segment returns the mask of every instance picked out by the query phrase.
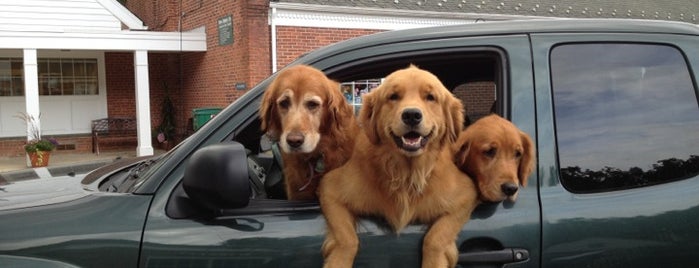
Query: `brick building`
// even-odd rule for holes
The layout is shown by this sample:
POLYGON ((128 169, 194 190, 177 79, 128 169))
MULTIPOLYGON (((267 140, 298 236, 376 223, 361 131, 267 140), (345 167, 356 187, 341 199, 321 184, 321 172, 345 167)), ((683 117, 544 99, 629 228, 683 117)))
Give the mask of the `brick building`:
POLYGON ((20 155, 24 154, 22 146, 30 136, 29 132, 32 125, 44 136, 55 137, 61 144, 59 149, 74 151, 91 151, 90 133, 92 120, 109 116, 124 116, 135 117, 138 127, 134 139, 137 155, 148 155, 153 153, 151 138, 151 118, 158 118, 157 114, 151 114, 151 102, 158 104, 158 97, 163 89, 156 88, 151 92, 151 84, 157 85, 172 78, 161 74, 168 74, 170 60, 162 60, 172 53, 194 52, 201 53, 206 50, 205 33, 201 27, 190 31, 173 31, 167 32, 149 29, 140 19, 115 0, 25 0, 25 1, 0 1, 0 156, 20 155), (28 125, 17 117, 24 115, 34 118, 36 122, 28 125), (158 81, 150 81, 149 75, 153 76, 158 81), (150 99, 151 93, 157 98, 150 99))
MULTIPOLYGON (((186 126, 193 108, 208 106, 226 106, 244 92, 241 88, 250 88, 272 73, 286 65, 299 56, 314 49, 354 37, 389 30, 498 20, 533 19, 548 17, 565 18, 614 18, 672 20, 697 23, 699 12, 699 2, 688 0, 660 2, 650 0, 636 1, 546 1, 524 0, 520 1, 462 0, 350 0, 342 1, 320 0, 296 0, 198 1, 190 0, 174 1, 128 0, 127 7, 153 29, 165 31, 178 30, 187 30, 202 26, 207 29, 207 53, 184 53, 179 56, 182 78, 178 96, 179 126, 186 126), (221 45, 217 21, 231 15, 233 22, 233 43, 221 45)), ((466 88, 460 88, 455 92, 492 95, 492 85, 480 83, 466 88)), ((470 102, 470 108, 486 113, 490 106, 470 102)))
MULTIPOLYGON (((242 1, 162 0, 130 0, 121 1, 134 17, 120 23, 135 31, 162 33, 188 33, 205 31, 205 51, 182 48, 173 50, 149 49, 147 55, 149 83, 149 129, 157 126, 161 119, 161 106, 166 95, 173 99, 177 141, 192 133, 191 118, 193 109, 201 107, 224 107, 271 74, 302 54, 317 48, 354 37, 388 30, 488 21, 533 19, 546 17, 563 18, 617 18, 683 21, 696 24, 699 11, 699 2, 690 0, 678 0, 659 2, 650 0, 634 1, 546 1, 524 0, 520 1, 460 0, 348 0, 344 1, 322 0, 246 0, 242 1)), ((100 116, 133 116, 138 114, 134 90, 138 82, 135 76, 134 50, 124 49, 98 49, 97 58, 103 58, 105 77, 103 89, 106 94, 100 116)), ((24 140, 15 133, 4 132, 0 122, 0 155, 20 154, 18 147, 24 140)), ((85 141, 89 140, 85 128, 66 132, 48 133, 59 135, 61 141, 77 144, 76 150, 88 151, 91 147, 85 141)), ((492 85, 478 83, 454 90, 458 94, 492 94, 492 85)), ((475 103, 465 104, 470 107, 487 113, 488 106, 475 103)), ((111 3, 116 0, 79 0, 85 2, 111 3)), ((0 58, 5 47, 0 40, 0 58)), ((0 11, 0 23, 5 14, 0 11)), ((186 39, 180 38, 180 44, 184 44, 186 39)))

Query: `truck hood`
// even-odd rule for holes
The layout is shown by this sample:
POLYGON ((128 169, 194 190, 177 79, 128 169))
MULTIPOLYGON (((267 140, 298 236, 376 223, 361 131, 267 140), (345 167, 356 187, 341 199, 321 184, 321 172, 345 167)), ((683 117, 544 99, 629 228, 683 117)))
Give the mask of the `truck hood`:
POLYGON ((81 183, 84 175, 77 175, 73 177, 66 176, 26 180, 0 186, 0 210, 5 210, 30 207, 39 206, 70 201, 84 197, 92 193, 84 189, 81 183))

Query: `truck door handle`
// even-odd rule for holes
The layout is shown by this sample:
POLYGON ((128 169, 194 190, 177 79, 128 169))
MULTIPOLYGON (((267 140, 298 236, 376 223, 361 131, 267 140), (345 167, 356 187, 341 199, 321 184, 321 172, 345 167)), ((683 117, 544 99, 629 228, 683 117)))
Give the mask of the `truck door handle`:
POLYGON ((486 251, 472 252, 460 253, 458 259, 458 264, 488 263, 499 263, 504 264, 509 263, 520 262, 525 261, 529 259, 529 254, 528 250, 519 248, 507 248, 500 250, 486 251))

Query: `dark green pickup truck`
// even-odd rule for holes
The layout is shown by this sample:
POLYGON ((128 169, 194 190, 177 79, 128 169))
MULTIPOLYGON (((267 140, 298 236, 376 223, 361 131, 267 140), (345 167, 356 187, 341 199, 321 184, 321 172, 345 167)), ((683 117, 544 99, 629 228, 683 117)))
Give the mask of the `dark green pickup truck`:
MULTIPOLYGON (((537 168, 515 203, 482 204, 456 239, 460 250, 459 266, 477 267, 699 267, 699 187, 699 112, 697 81, 699 74, 699 26, 688 24, 653 21, 612 20, 543 20, 498 22, 388 32, 357 38, 313 51, 292 63, 313 65, 341 84, 347 99, 360 108, 362 95, 393 71, 414 64, 437 75, 466 105, 470 122, 495 111, 531 135, 537 146, 537 168)), ((45 179, 30 189, 29 182, 3 186, 0 196, 0 267, 321 267, 325 223, 317 202, 286 202, 280 188, 280 163, 273 146, 260 131, 258 113, 261 96, 273 77, 256 86, 169 153, 153 158, 111 165, 78 178, 45 179), (37 194, 38 186, 53 186, 46 194, 37 194)), ((418 267, 421 242, 426 227, 415 224, 395 236, 379 219, 365 219, 359 222, 360 251, 354 264, 358 267, 418 267)))

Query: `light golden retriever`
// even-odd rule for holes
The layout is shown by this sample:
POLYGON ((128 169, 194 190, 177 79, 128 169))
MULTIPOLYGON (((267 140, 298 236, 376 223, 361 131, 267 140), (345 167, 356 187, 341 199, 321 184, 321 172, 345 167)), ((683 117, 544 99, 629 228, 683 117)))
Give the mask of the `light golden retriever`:
POLYGON ((454 267, 457 261, 456 237, 477 204, 477 193, 473 181, 456 167, 450 147, 460 133, 464 119, 462 103, 449 92, 434 75, 414 66, 389 74, 381 86, 364 96, 359 118, 362 131, 357 138, 354 153, 346 164, 326 174, 321 182, 319 190, 320 205, 327 223, 327 234, 322 249, 325 260, 325 267, 352 267, 359 243, 355 223, 358 217, 370 215, 383 217, 397 233, 410 222, 419 222, 431 225, 425 236, 422 251, 422 267, 454 267))
POLYGON ((286 193, 288 200, 313 200, 317 198, 316 193, 318 182, 324 173, 340 166, 348 160, 354 146, 354 138, 360 130, 356 121, 353 108, 341 94, 339 84, 326 77, 321 71, 307 65, 297 65, 281 71, 265 92, 260 108, 261 128, 273 141, 278 141, 283 161, 286 193))
POLYGON ((526 186, 528 177, 532 173, 535 162, 535 149, 530 137, 509 121, 497 115, 493 114, 478 120, 461 133, 453 146, 456 164, 464 172, 476 180, 480 194, 480 199, 484 201, 497 202, 505 200, 515 201, 517 197, 519 186, 526 186))

